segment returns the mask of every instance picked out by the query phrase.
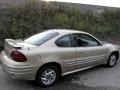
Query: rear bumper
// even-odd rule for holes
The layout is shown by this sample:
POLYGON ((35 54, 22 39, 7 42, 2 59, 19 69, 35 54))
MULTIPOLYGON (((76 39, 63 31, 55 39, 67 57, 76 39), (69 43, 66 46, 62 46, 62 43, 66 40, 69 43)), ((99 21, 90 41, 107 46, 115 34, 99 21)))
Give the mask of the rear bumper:
POLYGON ((3 70, 8 73, 11 77, 15 79, 26 80, 31 80, 35 79, 36 71, 36 67, 32 65, 30 65, 26 63, 22 63, 16 62, 11 59, 8 57, 7 56, 4 51, 1 53, 0 59, 2 63, 3 69, 3 70))

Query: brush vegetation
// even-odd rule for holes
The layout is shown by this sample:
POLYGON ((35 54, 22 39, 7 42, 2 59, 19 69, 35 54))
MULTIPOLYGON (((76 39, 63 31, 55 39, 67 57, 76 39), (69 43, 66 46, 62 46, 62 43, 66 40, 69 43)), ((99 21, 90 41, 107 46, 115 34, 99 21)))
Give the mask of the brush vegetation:
POLYGON ((100 15, 95 16, 92 12, 82 13, 78 10, 72 10, 60 8, 54 8, 54 5, 47 4, 43 4, 42 7, 37 3, 34 1, 30 2, 28 2, 21 5, 15 6, 11 6, 7 8, 1 9, 0 10, 0 49, 3 49, 4 43, 4 39, 8 38, 17 39, 21 39, 33 34, 36 33, 40 32, 44 30, 57 28, 72 29, 84 31, 91 33, 96 36, 100 38, 106 38, 120 35, 120 10, 114 11, 115 12, 110 11, 106 11, 104 12, 100 15))

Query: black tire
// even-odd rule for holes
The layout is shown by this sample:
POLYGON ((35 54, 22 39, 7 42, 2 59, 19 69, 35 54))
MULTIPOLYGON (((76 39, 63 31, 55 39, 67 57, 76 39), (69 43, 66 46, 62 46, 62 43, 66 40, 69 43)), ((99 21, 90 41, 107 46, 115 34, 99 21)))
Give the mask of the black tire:
POLYGON ((36 83, 41 87, 45 87, 43 88, 49 87, 54 85, 59 78, 60 76, 59 72, 56 66, 52 65, 46 65, 42 67, 37 73, 36 78, 36 83), (46 73, 44 72, 48 70, 54 70, 54 71, 56 75, 56 76, 53 82, 49 84, 45 84, 43 80, 42 82, 42 74, 44 77, 43 73, 46 73))
POLYGON ((109 67, 114 67, 116 65, 118 58, 118 56, 114 53, 113 53, 109 56, 106 66, 109 67), (115 59, 115 60, 112 64, 111 61, 112 61, 111 58, 114 57, 115 59))

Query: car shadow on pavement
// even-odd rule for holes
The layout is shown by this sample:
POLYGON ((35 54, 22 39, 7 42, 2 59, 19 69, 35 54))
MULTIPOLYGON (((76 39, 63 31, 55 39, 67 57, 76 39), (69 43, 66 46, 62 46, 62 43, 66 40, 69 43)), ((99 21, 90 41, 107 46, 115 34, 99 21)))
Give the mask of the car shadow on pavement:
MULTIPOLYGON (((98 70, 98 72, 102 72, 103 73, 105 69, 107 69, 109 72, 110 68, 106 68, 104 67, 106 66, 101 65, 99 66, 98 66, 88 69, 81 71, 71 74, 61 77, 59 80, 54 86, 46 88, 42 88, 35 83, 35 81, 25 81, 15 80, 9 77, 9 75, 8 75, 2 71, 2 67, 0 66, 1 71, 0 74, 0 90, 68 90, 66 89, 73 90, 120 90, 120 88, 112 87, 110 86, 92 87, 85 85, 83 81, 81 80, 81 76, 88 75, 89 77, 89 73, 96 73, 98 70)), ((83 78, 86 80, 89 78, 83 78)), ((119 65, 116 66, 119 67, 119 65)))
POLYGON ((100 66, 96 66, 92 68, 81 71, 71 74, 61 77, 59 81, 53 86, 48 88, 40 88, 37 84, 36 86, 35 81, 28 81, 25 83, 29 84, 29 85, 34 87, 34 90, 67 90, 65 89, 74 90, 120 90, 119 88, 112 87, 110 86, 96 87, 91 87, 87 86, 82 82, 80 77, 82 76, 80 75, 84 75, 87 74, 91 72, 93 72, 97 70, 102 70, 106 67, 103 65, 98 65, 100 66))

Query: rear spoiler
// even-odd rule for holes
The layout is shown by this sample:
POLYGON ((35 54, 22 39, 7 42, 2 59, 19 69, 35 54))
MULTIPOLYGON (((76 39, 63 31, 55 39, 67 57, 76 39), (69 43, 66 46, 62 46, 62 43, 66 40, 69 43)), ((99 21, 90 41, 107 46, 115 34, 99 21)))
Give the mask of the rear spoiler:
POLYGON ((12 39, 5 39, 5 44, 7 44, 11 46, 16 49, 20 49, 24 46, 17 44, 17 41, 12 39))

